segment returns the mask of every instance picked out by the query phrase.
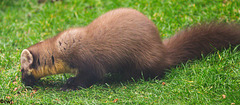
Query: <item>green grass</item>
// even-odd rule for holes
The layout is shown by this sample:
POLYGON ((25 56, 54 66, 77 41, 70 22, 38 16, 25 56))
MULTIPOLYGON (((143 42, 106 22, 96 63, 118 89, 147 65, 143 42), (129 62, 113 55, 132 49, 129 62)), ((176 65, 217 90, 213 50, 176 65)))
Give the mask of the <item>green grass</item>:
POLYGON ((38 4, 36 0, 1 0, 0 3, 0 88, 0 103, 27 104, 225 104, 230 105, 231 103, 240 104, 240 54, 239 50, 233 49, 226 49, 207 56, 199 60, 190 61, 170 70, 161 80, 154 79, 147 81, 143 79, 130 82, 119 82, 94 85, 91 88, 67 92, 58 90, 63 85, 67 78, 63 75, 50 76, 42 79, 40 85, 33 87, 34 88, 24 86, 21 82, 20 62, 20 54, 22 50, 42 40, 49 38, 70 27, 84 26, 88 24, 97 17, 106 12, 115 8, 124 7, 129 7, 139 10, 151 19, 157 26, 163 39, 169 37, 182 28, 202 22, 208 22, 213 20, 217 21, 234 22, 240 23, 240 2, 237 0, 225 0, 221 1, 209 0, 159 0, 105 0, 94 0, 90 1, 86 0, 63 0, 63 2, 47 2, 44 4, 38 4), (224 99, 223 95, 227 96, 224 99), (165 85, 162 84, 164 81, 165 85))

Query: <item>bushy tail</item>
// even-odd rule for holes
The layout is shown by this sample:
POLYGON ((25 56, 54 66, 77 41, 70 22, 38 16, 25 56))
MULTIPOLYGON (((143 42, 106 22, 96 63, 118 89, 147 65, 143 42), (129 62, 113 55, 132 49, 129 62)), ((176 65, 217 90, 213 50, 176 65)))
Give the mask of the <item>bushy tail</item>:
POLYGON ((179 64, 177 63, 185 62, 190 59, 197 58, 201 57, 201 53, 205 55, 210 53, 214 50, 216 49, 218 50, 224 48, 228 48, 230 45, 233 46, 240 44, 240 25, 238 24, 217 23, 213 23, 209 24, 199 25, 189 28, 188 28, 178 33, 174 36, 169 39, 164 40, 164 44, 166 45, 171 64, 174 65, 179 64))

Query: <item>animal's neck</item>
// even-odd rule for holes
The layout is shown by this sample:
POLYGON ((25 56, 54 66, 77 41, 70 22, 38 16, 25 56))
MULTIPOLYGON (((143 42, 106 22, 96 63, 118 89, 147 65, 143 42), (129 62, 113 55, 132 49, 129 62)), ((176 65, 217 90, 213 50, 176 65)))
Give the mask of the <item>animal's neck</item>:
POLYGON ((54 64, 55 65, 48 66, 50 65, 46 65, 39 67, 37 68, 39 69, 32 70, 32 74, 35 78, 36 79, 40 79, 38 78, 44 77, 50 75, 52 75, 64 73, 71 73, 76 74, 78 70, 76 68, 72 68, 66 63, 61 60, 57 59, 54 64))
POLYGON ((52 75, 64 73, 73 73, 75 74, 78 70, 69 66, 69 64, 63 60, 62 59, 59 54, 55 46, 54 41, 55 40, 48 40, 41 43, 35 45, 28 49, 32 52, 33 56, 34 54, 35 65, 34 69, 31 70, 32 75, 37 79, 50 75, 52 75))

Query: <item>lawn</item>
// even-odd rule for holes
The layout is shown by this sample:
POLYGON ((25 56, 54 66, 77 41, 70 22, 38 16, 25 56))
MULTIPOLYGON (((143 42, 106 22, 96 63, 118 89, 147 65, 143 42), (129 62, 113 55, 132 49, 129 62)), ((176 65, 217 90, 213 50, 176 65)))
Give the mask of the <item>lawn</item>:
POLYGON ((164 39, 173 35, 178 31, 185 27, 203 22, 218 21, 229 22, 227 23, 235 22, 240 23, 240 1, 236 0, 131 0, 65 0, 52 3, 50 0, 42 4, 38 4, 36 0, 1 0, 0 3, 0 103, 9 104, 228 104, 240 104, 240 52, 237 48, 225 49, 209 55, 199 60, 193 60, 186 63, 180 64, 176 68, 171 68, 161 80, 155 79, 143 79, 131 81, 117 82, 101 84, 96 84, 87 89, 66 92, 60 91, 60 87, 64 84, 66 79, 72 75, 58 75, 42 78, 40 84, 32 88, 23 85, 21 81, 20 62, 20 55, 22 50, 38 42, 51 37, 64 30, 70 27, 76 27, 85 26, 102 14, 108 11, 116 8, 125 7, 133 8, 143 13, 156 24, 160 32, 160 36, 164 39))

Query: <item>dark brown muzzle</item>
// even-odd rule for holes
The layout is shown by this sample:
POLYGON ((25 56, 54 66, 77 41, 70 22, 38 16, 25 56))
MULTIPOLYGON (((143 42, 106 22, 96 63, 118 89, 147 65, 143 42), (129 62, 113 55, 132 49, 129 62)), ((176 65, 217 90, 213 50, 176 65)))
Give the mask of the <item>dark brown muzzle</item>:
POLYGON ((22 82, 27 86, 34 86, 37 82, 37 81, 34 77, 33 75, 27 75, 24 73, 22 73, 22 82))

